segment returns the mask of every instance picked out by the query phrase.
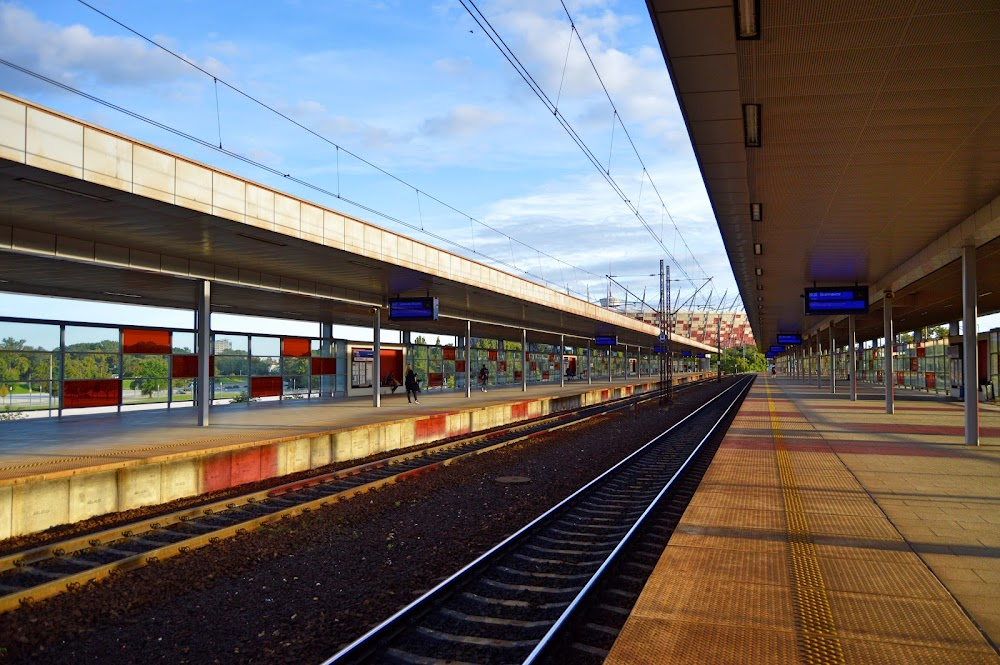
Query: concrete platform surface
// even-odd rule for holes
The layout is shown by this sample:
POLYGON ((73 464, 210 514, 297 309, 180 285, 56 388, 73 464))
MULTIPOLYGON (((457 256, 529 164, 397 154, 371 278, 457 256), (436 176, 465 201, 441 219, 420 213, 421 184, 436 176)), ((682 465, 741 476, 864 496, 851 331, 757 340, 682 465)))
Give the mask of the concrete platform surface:
POLYGON ((1000 412, 994 406, 981 409, 982 438, 980 447, 964 446, 962 405, 898 391, 895 414, 886 415, 876 387, 863 388, 861 402, 792 379, 760 377, 748 396, 608 658, 607 664, 662 663, 1000 663, 1000 412))

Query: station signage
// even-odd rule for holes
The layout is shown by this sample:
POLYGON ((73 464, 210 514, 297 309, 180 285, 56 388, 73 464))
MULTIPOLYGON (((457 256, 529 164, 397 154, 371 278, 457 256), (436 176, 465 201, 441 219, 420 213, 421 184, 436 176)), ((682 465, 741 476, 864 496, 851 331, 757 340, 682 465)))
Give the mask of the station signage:
POLYGON ((595 344, 598 346, 612 346, 618 344, 617 336, 611 335, 598 335, 595 339, 595 344))
POLYGON ((682 351, 681 354, 682 357, 692 357, 693 355, 691 351, 682 351))
POLYGON ((855 287, 822 287, 806 288, 804 293, 805 315, 864 314, 868 312, 868 286, 857 286, 855 287))
POLYGON ((659 345, 655 345, 653 348, 653 352, 658 354, 661 353, 666 353, 668 352, 667 347, 659 345))
POLYGON ((802 345, 802 337, 800 333, 777 333, 777 343, 784 346, 793 345, 802 345))
POLYGON ((437 298, 427 297, 423 298, 398 298, 389 300, 389 320, 422 321, 436 321, 439 317, 439 306, 437 298))
POLYGON ((779 354, 784 353, 785 349, 783 346, 777 345, 773 345, 769 347, 769 353, 775 354, 779 354))

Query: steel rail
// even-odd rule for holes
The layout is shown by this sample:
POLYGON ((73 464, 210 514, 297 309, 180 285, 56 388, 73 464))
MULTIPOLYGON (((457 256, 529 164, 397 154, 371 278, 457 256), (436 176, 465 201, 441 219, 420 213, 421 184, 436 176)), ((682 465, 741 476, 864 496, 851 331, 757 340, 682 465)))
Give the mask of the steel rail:
MULTIPOLYGON (((225 499, 205 505, 153 517, 104 531, 68 539, 0 557, 0 614, 70 589, 207 545, 269 523, 296 515, 388 485, 404 479, 518 442, 656 399, 660 391, 652 391, 566 412, 525 421, 423 449, 225 499), (295 499, 295 494, 323 491, 325 485, 356 482, 353 486, 317 498, 295 499), (228 512, 263 512, 229 524, 208 526, 202 523, 214 519, 232 520, 228 512), (157 546, 146 546, 161 536, 193 530, 204 530, 157 546), (10 576, 39 578, 37 584, 11 584, 10 576), (393 467, 408 466, 398 473, 386 473, 393 467), (127 548, 139 543, 142 551, 132 552, 127 548), (41 570, 50 563, 58 572, 41 570), (365 483, 365 475, 376 476, 365 483), (282 508, 281 502, 293 502, 282 508)), ((695 387, 703 382, 690 382, 683 387, 695 387)))
MULTIPOLYGON (((542 525, 564 512, 567 507, 576 502, 620 471, 712 404, 737 388, 744 388, 752 383, 752 378, 737 383, 707 401, 685 417, 523 527, 484 553, 417 599, 363 635, 326 661, 322 665, 335 665, 363 662, 389 640, 421 616, 433 610, 440 601, 457 589, 465 585, 477 575, 505 555, 542 525)), ((726 408, 726 415, 745 392, 741 390, 726 408)), ((717 428, 721 418, 713 426, 713 430, 717 428)), ((677 477, 678 471, 670 481, 677 477)))

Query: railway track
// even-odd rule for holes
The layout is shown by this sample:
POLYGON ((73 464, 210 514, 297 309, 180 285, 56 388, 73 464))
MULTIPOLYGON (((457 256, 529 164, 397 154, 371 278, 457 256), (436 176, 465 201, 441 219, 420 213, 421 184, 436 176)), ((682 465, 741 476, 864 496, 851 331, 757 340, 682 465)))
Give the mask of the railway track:
POLYGON ((407 665, 572 662, 602 662, 657 560, 708 462, 698 462, 699 453, 715 438, 752 383, 750 378, 741 380, 584 487, 332 657, 324 665, 364 663, 395 663, 407 665))
MULTIPOLYGON (((630 408, 637 403, 658 398, 658 393, 648 393, 518 424, 342 470, 314 476, 206 505, 158 516, 101 532, 73 538, 0 557, 0 613, 56 595, 68 589, 198 548, 268 523, 298 514, 446 465, 604 414, 630 408)), ((680 388, 693 387, 699 383, 690 383, 680 388)))

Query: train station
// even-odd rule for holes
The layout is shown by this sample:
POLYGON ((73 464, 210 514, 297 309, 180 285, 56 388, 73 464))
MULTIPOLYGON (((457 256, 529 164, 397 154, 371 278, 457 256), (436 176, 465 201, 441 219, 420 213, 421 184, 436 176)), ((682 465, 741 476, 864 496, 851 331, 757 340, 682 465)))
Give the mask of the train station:
MULTIPOLYGON (((154 307, 186 312, 190 327, 0 315, 0 366, 21 372, 4 378, 7 417, 0 421, 0 624, 13 636, 0 650, 30 662, 69 662, 107 647, 86 637, 118 626, 118 610, 95 610, 92 624, 45 643, 35 624, 81 613, 71 603, 152 571, 169 581, 172 567, 211 569, 219 584, 172 595, 182 617, 253 578, 307 576, 301 569, 229 563, 221 557, 255 536, 360 514, 353 537, 408 506, 447 538, 453 512, 481 515, 463 535, 470 552, 438 545, 408 589, 341 588, 335 604, 308 616, 312 629, 252 657, 235 645, 224 662, 273 662, 884 663, 1000 663, 1000 327, 980 331, 976 320, 1000 311, 1000 12, 992 2, 812 5, 793 2, 650 0, 648 12, 756 346, 768 358, 766 371, 723 375, 724 339, 750 339, 722 316, 678 318, 660 291, 660 310, 634 313, 587 300, 36 102, 0 90, 0 290, 8 294, 154 307), (418 484, 476 463, 497 465, 472 482, 480 497, 420 501, 418 484), (216 327, 217 314, 297 321, 315 327, 314 335, 216 327), (543 488, 558 485, 552 465, 511 459, 535 449, 587 478, 541 508, 543 488), (487 510, 505 500, 532 514, 512 526, 487 510), (633 446, 622 432, 641 432, 660 413, 670 428, 633 446), (620 444, 622 461, 589 470, 620 444), (383 512, 364 515, 366 500, 383 512)), ((418 562, 392 529, 374 548, 385 561, 342 562, 315 543, 279 556, 327 556, 331 569, 365 570, 389 583, 387 560, 418 562)), ((284 602, 274 590, 261 596, 257 635, 267 641, 284 602)), ((124 627, 120 657, 134 658, 140 628, 124 627)), ((162 657, 204 663, 195 652, 162 651, 162 657)), ((322 607, 327 588, 295 592, 322 607)), ((132 626, 159 611, 145 599, 132 626)))

